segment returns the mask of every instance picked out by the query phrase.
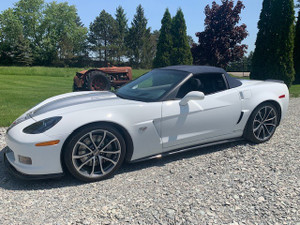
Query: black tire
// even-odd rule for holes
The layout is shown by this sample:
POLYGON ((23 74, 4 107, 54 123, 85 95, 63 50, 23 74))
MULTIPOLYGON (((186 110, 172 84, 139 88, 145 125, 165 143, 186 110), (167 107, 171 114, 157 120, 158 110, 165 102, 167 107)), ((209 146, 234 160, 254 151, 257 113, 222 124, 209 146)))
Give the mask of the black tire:
POLYGON ((73 92, 79 91, 79 89, 75 83, 73 83, 73 89, 72 87, 73 92))
POLYGON ((111 90, 111 85, 109 80, 106 74, 100 71, 89 71, 87 77, 87 87, 89 91, 106 91, 111 90))
POLYGON ((278 125, 279 118, 278 117, 279 114, 276 107, 273 104, 269 103, 262 103, 254 109, 248 120, 247 124, 244 131, 244 138, 245 138, 250 141, 256 143, 262 143, 267 141, 272 137, 275 132, 276 128, 278 125))
POLYGON ((112 176, 117 169, 122 165, 126 152, 126 145, 124 139, 118 130, 109 125, 93 124, 80 130, 71 136, 63 152, 63 160, 69 172, 76 178, 85 182, 93 182, 102 180, 112 176))

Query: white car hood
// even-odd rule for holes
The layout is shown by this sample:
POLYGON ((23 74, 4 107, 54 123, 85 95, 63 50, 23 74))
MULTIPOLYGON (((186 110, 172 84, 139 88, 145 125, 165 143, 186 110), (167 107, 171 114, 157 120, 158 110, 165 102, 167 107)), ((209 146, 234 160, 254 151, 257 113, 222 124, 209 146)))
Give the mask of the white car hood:
POLYGON ((96 107, 116 105, 116 100, 120 105, 124 101, 124 104, 128 104, 128 100, 124 100, 118 97, 114 93, 105 91, 103 92, 81 92, 69 93, 53 97, 46 100, 39 104, 35 107, 31 109, 29 113, 31 118, 51 111, 62 109, 68 107, 74 107, 85 104, 91 106, 91 103, 96 107))

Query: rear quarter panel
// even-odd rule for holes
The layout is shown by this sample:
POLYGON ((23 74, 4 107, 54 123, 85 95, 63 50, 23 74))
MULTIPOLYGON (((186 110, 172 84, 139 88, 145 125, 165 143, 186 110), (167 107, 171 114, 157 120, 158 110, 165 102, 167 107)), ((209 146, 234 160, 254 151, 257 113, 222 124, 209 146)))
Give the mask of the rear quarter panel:
POLYGON ((242 112, 244 112, 243 118, 238 125, 238 129, 244 129, 249 117, 255 108, 259 105, 264 102, 270 101, 277 102, 280 107, 281 113, 280 122, 284 118, 287 112, 289 101, 289 93, 288 89, 286 85, 282 83, 263 81, 242 80, 243 85, 237 88, 239 92, 242 105, 242 112))

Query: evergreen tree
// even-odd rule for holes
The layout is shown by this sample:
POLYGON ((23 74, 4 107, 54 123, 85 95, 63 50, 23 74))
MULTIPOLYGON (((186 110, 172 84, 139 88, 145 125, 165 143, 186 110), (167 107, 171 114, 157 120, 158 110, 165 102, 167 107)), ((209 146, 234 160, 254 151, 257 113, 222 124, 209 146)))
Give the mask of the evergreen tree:
POLYGON ((115 40, 117 33, 117 24, 113 17, 108 13, 104 10, 102 10, 99 16, 95 19, 93 23, 91 23, 90 28, 89 40, 92 46, 92 49, 99 54, 99 58, 100 62, 103 58, 104 60, 104 64, 107 65, 108 61, 112 61, 115 40))
POLYGON ((77 67, 85 67, 90 60, 89 53, 89 47, 88 38, 87 33, 88 35, 88 30, 84 25, 81 20, 81 19, 77 13, 76 14, 75 22, 76 26, 76 29, 74 29, 74 35, 72 38, 72 44, 71 42, 74 57, 72 61, 68 63, 70 65, 68 66, 77 67))
POLYGON ((151 33, 147 33, 146 39, 150 41, 146 42, 143 50, 144 53, 142 55, 142 62, 141 66, 148 69, 153 67, 153 63, 156 53, 157 45, 160 32, 156 30, 151 33))
POLYGON ((124 12, 124 10, 120 5, 116 10, 116 14, 115 14, 117 25, 116 47, 116 54, 117 62, 119 63, 121 62, 121 58, 125 55, 126 51, 125 41, 125 37, 128 31, 128 27, 127 23, 128 21, 124 12))
POLYGON ((16 64, 20 66, 31 66, 33 62, 33 57, 29 43, 29 41, 25 39, 24 39, 23 35, 20 35, 18 38, 18 42, 16 46, 15 47, 14 55, 16 64))
POLYGON ((161 26, 159 38, 157 46, 157 49, 156 56, 153 62, 153 67, 157 68, 158 67, 162 67, 171 65, 171 61, 170 60, 172 48, 173 48, 171 31, 172 23, 172 19, 170 13, 168 9, 166 9, 166 10, 163 17, 161 21, 161 26))
POLYGON ((295 39, 294 54, 294 59, 295 77, 295 82, 296 84, 300 84, 300 10, 298 13, 298 19, 296 25, 295 39))
POLYGON ((259 22, 258 23, 258 27, 259 31, 257 37, 256 44, 255 42, 256 47, 254 53, 252 63, 252 69, 250 74, 250 78, 263 80, 268 79, 279 79, 284 81, 289 86, 291 85, 294 79, 293 49, 294 43, 294 4, 293 0, 264 0, 259 22))
POLYGON ((193 61, 191 52, 186 31, 187 30, 185 21, 183 13, 181 9, 179 9, 176 14, 172 20, 171 35, 172 33, 173 48, 171 54, 171 64, 174 65, 184 64, 185 65, 191 65, 193 61))
POLYGON ((147 20, 144 15, 144 10, 140 4, 136 9, 136 13, 129 29, 128 36, 127 34, 126 40, 126 44, 128 48, 128 54, 127 52, 128 57, 130 60, 131 64, 135 67, 144 67, 145 62, 143 60, 148 57, 147 56, 149 48, 150 37, 151 37, 150 33, 150 28, 147 28, 147 20))

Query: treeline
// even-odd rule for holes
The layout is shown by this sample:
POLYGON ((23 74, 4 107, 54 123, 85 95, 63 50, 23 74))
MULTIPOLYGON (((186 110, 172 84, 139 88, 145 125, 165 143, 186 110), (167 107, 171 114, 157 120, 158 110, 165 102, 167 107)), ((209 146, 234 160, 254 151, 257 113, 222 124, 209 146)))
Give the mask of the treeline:
POLYGON ((182 64, 194 64, 220 66, 225 68, 230 61, 236 61, 244 56, 246 46, 240 44, 247 34, 245 25, 237 26, 240 19, 239 14, 244 6, 239 0, 235 7, 232 0, 224 0, 221 5, 213 4, 211 8, 207 5, 205 11, 206 17, 205 24, 206 28, 204 32, 199 32, 195 35, 199 38, 199 44, 194 43, 192 37, 187 35, 187 29, 183 13, 180 8, 173 18, 167 8, 161 22, 161 30, 153 31, 147 26, 148 21, 144 14, 144 10, 140 4, 137 8, 129 27, 125 11, 120 5, 113 16, 103 9, 88 28, 84 27, 75 7, 66 2, 58 3, 54 1, 46 4, 43 0, 19 0, 13 7, 3 11, 0 15, 0 65, 36 66, 77 67, 89 67, 113 65, 129 65, 135 68, 148 68, 182 64), (224 12, 228 14, 225 21, 223 16, 224 12))
POLYGON ((101 62, 105 65, 109 63, 119 65, 127 63, 136 68, 151 68, 153 59, 155 55, 157 40, 159 36, 159 32, 157 31, 151 32, 151 29, 147 25, 147 20, 144 14, 144 10, 140 4, 136 10, 133 20, 131 23, 131 27, 128 27, 127 22, 126 15, 123 8, 120 5, 116 10, 115 18, 104 10, 102 10, 99 16, 91 23, 88 38, 89 45, 92 55, 96 56, 97 60, 101 62))
POLYGON ((186 25, 183 13, 180 8, 173 18, 167 8, 161 22, 161 27, 159 31, 152 31, 145 16, 143 7, 139 5, 130 26, 123 8, 119 6, 113 16, 103 9, 88 28, 84 27, 75 7, 66 2, 60 3, 55 2, 47 3, 42 0, 20 0, 12 7, 0 13, 0 65, 9 65, 30 66, 34 65, 47 66, 92 67, 105 66, 109 64, 118 65, 129 65, 135 68, 149 68, 180 64, 208 65, 222 67, 232 71, 251 71, 250 78, 255 79, 277 79, 284 80, 289 87, 293 82, 300 83, 300 10, 298 14, 298 19, 295 27, 294 0, 263 0, 263 5, 258 24, 259 31, 257 36, 255 52, 247 57, 244 56, 248 46, 241 43, 248 35, 246 24, 240 24, 241 19, 240 14, 245 7, 241 0, 235 2, 231 0, 221 0, 221 4, 214 3, 205 7, 204 31, 197 32, 198 43, 193 43, 193 39, 186 34, 186 25))
POLYGON ((252 65, 253 51, 251 51, 248 56, 244 56, 240 59, 237 61, 229 62, 226 68, 226 71, 235 72, 250 72, 252 68, 252 65))
POLYGON ((4 11, 0 15, 0 61, 2 65, 23 65, 27 66, 32 65, 54 66, 75 65, 80 59, 88 56, 87 30, 80 21, 76 8, 65 3, 52 2, 46 5, 43 0, 21 0, 15 4, 14 8, 10 8, 4 11))
POLYGON ((113 16, 103 9, 88 28, 84 27, 75 7, 66 2, 58 3, 54 1, 46 4, 43 0, 19 0, 13 7, 3 11, 0 15, 0 65, 36 66, 87 67, 114 65, 129 65, 135 68, 148 68, 182 64, 194 64, 220 66, 225 68, 230 61, 237 61, 244 56, 246 46, 240 44, 247 34, 245 25, 237 26, 240 19, 239 14, 244 6, 239 0, 235 7, 233 1, 223 0, 222 5, 214 4, 210 7, 206 5, 205 12, 206 16, 205 25, 205 31, 195 34, 199 39, 199 44, 193 43, 193 38, 186 34, 187 29, 183 13, 180 8, 173 18, 167 8, 161 22, 161 30, 153 31, 147 26, 148 21, 144 14, 144 10, 140 4, 137 8, 129 27, 125 11, 120 5, 113 16), (229 16, 224 19, 224 12, 229 16))
POLYGON ((151 32, 144 14, 144 10, 141 5, 138 6, 130 27, 123 8, 119 5, 114 16, 113 16, 103 10, 101 12, 90 25, 89 30, 83 25, 75 7, 66 2, 58 3, 55 1, 46 4, 43 0, 19 0, 13 7, 3 11, 0 15, 0 65, 10 65, 29 66, 33 65, 48 66, 74 66, 78 67, 89 66, 103 66, 109 64, 121 65, 126 63, 136 67, 148 68, 152 67, 152 63, 155 55, 157 42, 159 35, 158 31, 151 32))

